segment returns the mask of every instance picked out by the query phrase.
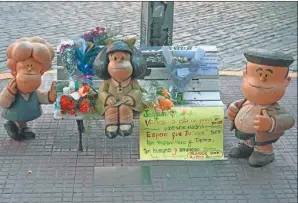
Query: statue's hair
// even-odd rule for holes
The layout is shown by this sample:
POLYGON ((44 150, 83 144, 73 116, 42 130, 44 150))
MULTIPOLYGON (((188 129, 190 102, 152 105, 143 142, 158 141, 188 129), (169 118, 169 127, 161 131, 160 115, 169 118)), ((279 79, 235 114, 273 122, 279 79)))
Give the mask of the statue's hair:
MULTIPOLYGON (((97 56, 94 62, 93 66, 95 70, 96 74, 96 76, 100 78, 105 80, 111 78, 110 74, 108 72, 108 68, 109 60, 107 52, 107 47, 109 46, 106 46, 97 56)), ((132 79, 136 79, 141 78, 145 73, 147 69, 145 59, 142 54, 140 50, 134 47, 132 50, 131 59, 131 63, 133 68, 132 79)), ((129 54, 131 53, 126 52, 129 54)))
POLYGON ((34 37, 30 38, 23 38, 19 39, 15 42, 9 45, 6 52, 7 56, 7 65, 10 70, 11 70, 11 73, 14 77, 16 74, 16 64, 21 61, 23 61, 31 57, 32 57, 37 61, 42 64, 41 71, 41 75, 48 70, 51 66, 51 64, 55 54, 52 45, 47 42, 43 39, 39 37, 34 37))

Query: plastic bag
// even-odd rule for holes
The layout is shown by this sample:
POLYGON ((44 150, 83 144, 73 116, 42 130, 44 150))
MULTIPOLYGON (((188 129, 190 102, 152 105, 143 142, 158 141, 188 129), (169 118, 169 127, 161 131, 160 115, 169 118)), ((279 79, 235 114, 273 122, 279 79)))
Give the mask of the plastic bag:
POLYGON ((190 81, 197 75, 199 67, 199 62, 203 59, 205 55, 205 51, 199 48, 195 50, 183 50, 179 49, 173 50, 170 47, 164 46, 162 48, 162 52, 165 60, 165 64, 170 73, 171 77, 172 84, 169 89, 174 101, 178 103, 183 103, 183 93, 185 88, 190 81))
POLYGON ((92 82, 92 78, 95 74, 95 72, 93 68, 93 63, 95 59, 95 58, 102 49, 105 46, 99 46, 95 47, 93 43, 89 42, 87 42, 84 38, 81 38, 74 40, 75 44, 74 49, 75 51, 75 55, 77 63, 77 67, 79 70, 84 76, 84 82, 90 85, 91 86, 93 86, 92 82))

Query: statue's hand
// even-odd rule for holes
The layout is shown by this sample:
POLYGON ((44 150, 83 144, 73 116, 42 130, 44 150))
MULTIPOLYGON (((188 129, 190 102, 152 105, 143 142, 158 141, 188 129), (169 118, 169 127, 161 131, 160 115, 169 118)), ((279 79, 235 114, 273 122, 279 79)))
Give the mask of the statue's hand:
POLYGON ((272 126, 273 122, 272 124, 272 120, 271 118, 268 114, 267 110, 262 110, 262 114, 264 115, 257 115, 255 118, 253 122, 254 122, 254 127, 256 131, 263 132, 267 132, 271 130, 272 126))
POLYGON ((117 101, 116 97, 112 96, 109 96, 106 101, 106 105, 113 106, 117 101))
POLYGON ((51 87, 51 88, 48 95, 49 95, 48 98, 50 102, 50 103, 54 103, 55 102, 57 97, 56 88, 57 83, 56 82, 52 82, 51 87))
POLYGON ((17 93, 17 87, 16 78, 15 77, 11 79, 10 80, 8 83, 8 84, 7 88, 10 93, 14 95, 17 93))
POLYGON ((239 108, 237 107, 233 104, 229 105, 227 112, 227 116, 228 120, 233 121, 234 121, 236 116, 239 111, 239 108))
POLYGON ((126 104, 129 105, 133 106, 134 104, 134 100, 129 96, 123 96, 121 101, 126 104))

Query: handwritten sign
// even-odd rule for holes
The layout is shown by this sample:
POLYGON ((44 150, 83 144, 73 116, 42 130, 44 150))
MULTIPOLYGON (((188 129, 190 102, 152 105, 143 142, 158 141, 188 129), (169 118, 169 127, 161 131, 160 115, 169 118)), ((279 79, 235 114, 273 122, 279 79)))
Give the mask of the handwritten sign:
POLYGON ((152 110, 145 110, 140 117, 140 160, 209 160, 224 159, 223 149, 224 113, 222 107, 175 107, 173 111, 169 112, 156 112, 152 110))

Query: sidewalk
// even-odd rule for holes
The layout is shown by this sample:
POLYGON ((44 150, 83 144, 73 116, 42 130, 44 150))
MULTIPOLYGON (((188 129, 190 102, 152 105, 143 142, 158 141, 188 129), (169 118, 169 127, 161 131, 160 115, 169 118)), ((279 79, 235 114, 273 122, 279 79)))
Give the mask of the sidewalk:
MULTIPOLYGON (((37 134, 36 140, 23 142, 11 141, 7 136, 3 127, 5 120, 0 118, 0 203, 17 202, 39 203, 60 202, 83 203, 100 202, 107 203, 111 202, 118 203, 122 202, 137 203, 203 203, 207 202, 214 203, 224 202, 229 203, 242 203, 246 202, 253 203, 297 202, 297 124, 290 130, 275 144, 276 154, 276 161, 263 168, 250 168, 245 160, 230 159, 223 161, 197 162, 175 161, 138 162, 139 155, 138 148, 138 133, 136 128, 133 135, 127 138, 111 140, 106 138, 103 134, 103 123, 93 121, 91 135, 85 135, 83 142, 85 152, 77 153, 77 133, 75 121, 54 121, 52 113, 53 106, 43 106, 45 111, 43 116, 30 124, 37 134), (151 172, 139 177, 136 173, 145 169, 151 172), (128 179, 126 180, 120 179, 119 174, 121 170, 128 179), (99 174, 106 177, 105 179, 99 178, 99 174), (111 181, 115 185, 108 185, 111 181), (29 169, 32 173, 28 174, 29 169)), ((241 98, 240 86, 242 77, 234 76, 221 76, 221 92, 222 100, 226 104, 237 99, 241 98)), ((288 89, 285 98, 280 102, 297 118, 297 79, 293 78, 292 82, 288 89)), ((225 156, 229 151, 238 141, 228 129, 228 121, 225 121, 225 156)), ((48 87, 55 74, 45 74, 43 87, 48 87)), ((2 80, 1 87, 6 84, 2 80)))

